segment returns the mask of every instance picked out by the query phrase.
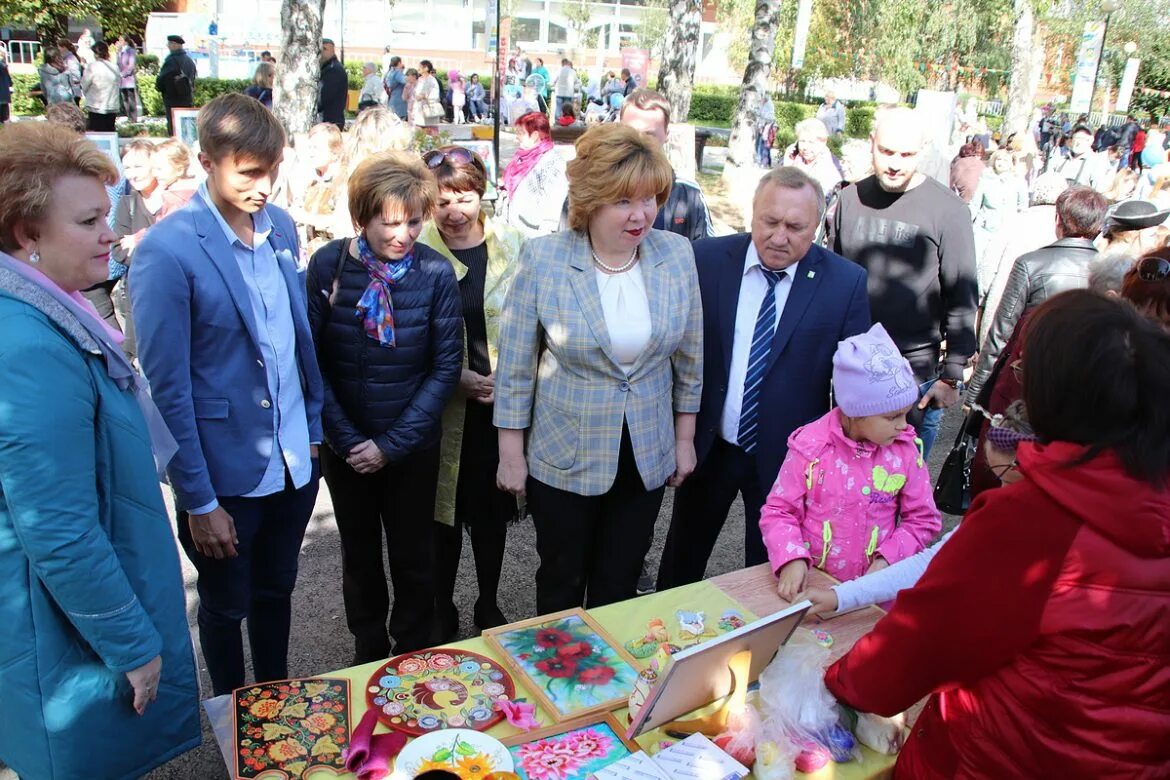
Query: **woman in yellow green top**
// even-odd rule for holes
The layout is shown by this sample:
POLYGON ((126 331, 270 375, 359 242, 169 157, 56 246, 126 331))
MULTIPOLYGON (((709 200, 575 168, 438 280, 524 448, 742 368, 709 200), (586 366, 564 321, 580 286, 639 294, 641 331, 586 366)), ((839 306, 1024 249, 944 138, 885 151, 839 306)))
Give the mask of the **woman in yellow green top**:
POLYGON ((425 154, 424 160, 435 176, 439 187, 438 207, 434 218, 425 225, 418 240, 445 255, 453 265, 459 282, 465 331, 465 358, 459 388, 444 411, 440 470, 435 519, 440 525, 435 535, 436 619, 439 641, 449 641, 458 633, 459 617, 453 598, 461 551, 463 527, 469 529, 480 593, 474 609, 474 623, 480 630, 508 623, 496 601, 505 547, 507 526, 517 513, 515 497, 497 488, 498 440, 493 422, 494 376, 499 334, 499 320, 508 288, 515 273, 523 237, 517 230, 485 217, 481 205, 487 182, 486 168, 476 154, 462 147, 446 146, 425 154))

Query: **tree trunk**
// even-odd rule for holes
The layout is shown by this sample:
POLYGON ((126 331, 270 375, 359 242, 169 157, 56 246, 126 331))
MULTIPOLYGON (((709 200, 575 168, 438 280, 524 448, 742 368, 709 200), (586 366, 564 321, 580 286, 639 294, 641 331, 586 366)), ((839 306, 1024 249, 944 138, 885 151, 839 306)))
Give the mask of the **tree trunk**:
POLYGON ((748 57, 743 77, 740 97, 733 119, 727 161, 728 167, 744 167, 752 165, 754 157, 756 115, 769 88, 778 25, 781 8, 781 0, 757 0, 755 10, 748 57))
POLYGON ((1026 132, 1030 122, 1036 90, 1036 82, 1034 48, 1034 21, 1032 0, 1014 0, 1016 22, 1014 29, 1011 53, 1011 70, 1007 106, 1002 131, 1004 138, 1011 134, 1026 132))
POLYGON ((671 120, 677 122, 687 122, 691 100, 700 30, 702 7, 702 0, 669 0, 669 23, 663 48, 663 56, 657 84, 658 89, 671 103, 671 120))
POLYGON ((283 30, 283 46, 273 96, 274 112, 292 141, 292 135, 306 132, 317 122, 317 107, 320 69, 318 56, 322 30, 322 22, 325 0, 281 0, 281 23, 283 30))

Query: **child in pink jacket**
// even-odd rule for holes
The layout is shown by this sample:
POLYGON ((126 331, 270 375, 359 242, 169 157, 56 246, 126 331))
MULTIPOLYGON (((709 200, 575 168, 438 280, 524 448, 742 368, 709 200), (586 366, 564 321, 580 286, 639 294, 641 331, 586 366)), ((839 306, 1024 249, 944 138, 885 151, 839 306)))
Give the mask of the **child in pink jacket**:
POLYGON ((941 516, 933 501, 931 481, 913 428, 906 423, 906 415, 918 400, 918 385, 909 365, 880 324, 875 324, 868 332, 840 342, 834 356, 833 385, 838 407, 790 435, 788 453, 761 514, 760 526, 781 597, 790 600, 804 588, 810 562, 843 582, 874 571, 919 552, 941 529, 941 516))

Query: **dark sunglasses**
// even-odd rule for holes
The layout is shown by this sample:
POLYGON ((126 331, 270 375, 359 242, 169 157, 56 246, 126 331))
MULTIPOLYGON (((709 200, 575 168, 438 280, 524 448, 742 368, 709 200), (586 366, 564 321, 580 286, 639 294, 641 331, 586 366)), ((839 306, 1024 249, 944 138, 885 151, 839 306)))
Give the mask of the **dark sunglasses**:
POLYGON ((1170 277, 1170 261, 1159 257, 1146 257, 1139 261, 1137 268, 1137 274, 1140 279, 1151 282, 1160 281, 1170 277))
POLYGON ((445 151, 441 150, 433 150, 428 152, 423 156, 423 160, 429 169, 434 169, 440 167, 444 162, 449 161, 453 164, 471 164, 474 156, 474 153, 467 149, 459 147, 445 151))

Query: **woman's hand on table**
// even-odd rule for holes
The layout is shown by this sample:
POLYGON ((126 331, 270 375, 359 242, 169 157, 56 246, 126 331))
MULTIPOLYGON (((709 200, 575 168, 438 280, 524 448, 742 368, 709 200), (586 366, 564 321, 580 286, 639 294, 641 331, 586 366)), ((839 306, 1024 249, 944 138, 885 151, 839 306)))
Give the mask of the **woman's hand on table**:
POLYGON ((831 588, 809 588, 799 593, 791 600, 795 601, 808 600, 813 604, 809 614, 819 617, 830 615, 837 611, 839 604, 836 592, 831 588))
POLYGON ((133 707, 140 716, 144 714, 148 705, 156 700, 162 665, 161 656, 156 656, 142 666, 125 673, 134 693, 133 700, 133 707))
POLYGON ((796 601, 796 595, 804 590, 807 579, 808 569, 808 562, 803 559, 796 559, 783 565, 778 573, 777 593, 783 599, 790 602, 796 601))

